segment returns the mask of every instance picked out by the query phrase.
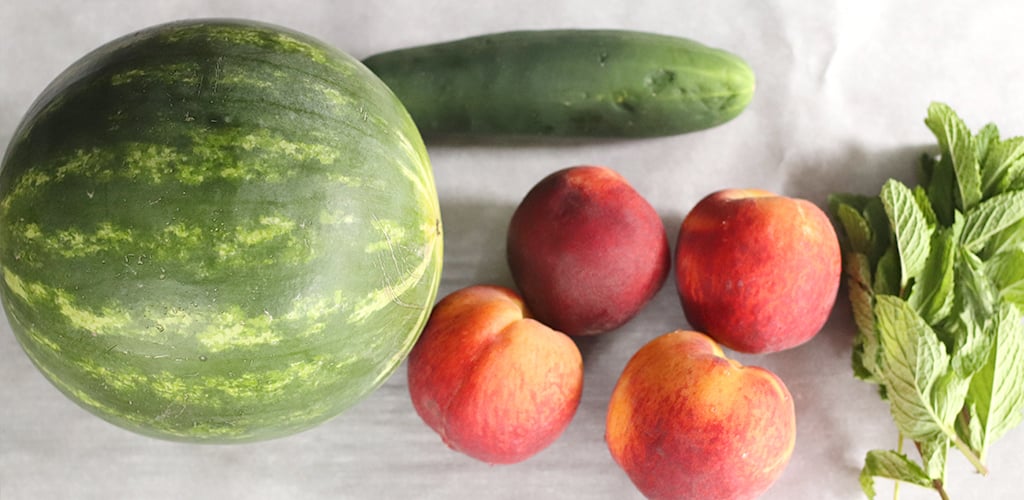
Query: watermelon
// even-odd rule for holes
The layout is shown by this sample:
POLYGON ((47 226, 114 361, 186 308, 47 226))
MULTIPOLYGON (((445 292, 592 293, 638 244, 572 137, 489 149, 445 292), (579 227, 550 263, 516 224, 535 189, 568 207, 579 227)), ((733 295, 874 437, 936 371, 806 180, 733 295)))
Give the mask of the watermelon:
POLYGON ((437 293, 442 261, 442 232, 438 200, 428 156, 414 123, 392 92, 357 60, 311 37, 279 27, 240 20, 187 20, 152 27, 110 42, 71 65, 44 90, 15 131, 0 170, 0 294, 11 329, 36 367, 66 396, 107 421, 144 435, 190 442, 238 442, 275 438, 308 429, 341 413, 379 387, 405 358, 423 327, 437 293))

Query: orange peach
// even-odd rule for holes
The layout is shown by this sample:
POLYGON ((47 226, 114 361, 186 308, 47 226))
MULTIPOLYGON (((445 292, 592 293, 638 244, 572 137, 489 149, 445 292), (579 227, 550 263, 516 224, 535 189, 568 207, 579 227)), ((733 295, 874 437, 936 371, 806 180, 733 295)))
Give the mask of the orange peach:
POLYGON ((788 464, 795 444, 796 428, 794 404, 788 389, 776 375, 760 367, 746 366, 725 357, 719 345, 702 333, 679 330, 656 338, 637 351, 627 364, 613 391, 607 414, 606 441, 612 456, 642 493, 650 499, 752 499, 765 492, 777 479, 788 464))
POLYGON ((700 201, 685 217, 678 236, 675 273, 677 288, 686 317, 692 327, 706 333, 725 346, 740 352, 761 353, 785 350, 807 342, 821 330, 834 305, 841 278, 841 251, 834 227, 824 212, 810 201, 776 195, 767 191, 730 189, 712 193, 700 201))
POLYGON ((414 407, 426 424, 440 435, 448 447, 485 462, 495 464, 520 462, 543 450, 556 440, 572 420, 581 398, 583 373, 581 353, 571 338, 530 318, 522 299, 513 291, 503 287, 478 285, 460 289, 443 298, 434 308, 426 326, 408 358, 408 385, 414 407))
POLYGON ((529 191, 512 216, 507 235, 507 257, 515 283, 536 318, 555 329, 571 335, 592 335, 612 330, 632 319, 665 283, 671 263, 671 257, 664 225, 654 208, 618 173, 609 168, 596 166, 577 166, 555 172, 544 178, 529 191))

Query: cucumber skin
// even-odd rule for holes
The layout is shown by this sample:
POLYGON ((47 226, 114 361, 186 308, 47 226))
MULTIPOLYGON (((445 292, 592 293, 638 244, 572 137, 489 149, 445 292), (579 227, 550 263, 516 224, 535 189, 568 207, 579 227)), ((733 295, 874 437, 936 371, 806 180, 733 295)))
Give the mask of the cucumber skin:
POLYGON ((741 114, 753 97, 756 79, 750 66, 737 55, 683 38, 644 32, 617 30, 544 30, 506 32, 386 52, 367 58, 362 62, 380 77, 402 101, 424 136, 477 136, 506 135, 582 137, 651 137, 673 135, 710 128, 726 122, 741 114))

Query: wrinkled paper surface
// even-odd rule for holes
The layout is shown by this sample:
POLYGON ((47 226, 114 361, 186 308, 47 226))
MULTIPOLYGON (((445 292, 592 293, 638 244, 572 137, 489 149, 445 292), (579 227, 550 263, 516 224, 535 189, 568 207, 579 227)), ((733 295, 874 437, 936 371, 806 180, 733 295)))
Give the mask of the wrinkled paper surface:
MULTIPOLYGON (((172 0, 162 2, 9 0, 0 4, 0 31, 6 35, 0 57, 0 146, 5 148, 23 113, 47 83, 75 59, 110 39, 153 24, 186 17, 245 17, 279 24, 314 35, 360 58, 386 50, 503 30, 551 28, 618 28, 651 31, 691 38, 742 55, 755 70, 759 82, 753 102, 740 117, 718 128, 681 136, 630 141, 467 142, 430 145, 446 230, 445 264, 441 295, 475 283, 512 284, 504 259, 505 227, 516 205, 533 184, 552 171, 576 164, 600 164, 619 170, 661 214, 673 246, 682 217, 703 195, 724 187, 756 187, 808 199, 823 206, 830 191, 876 194, 887 177, 914 181, 917 157, 936 144, 923 122, 929 101, 947 101, 974 130, 994 120, 1006 136, 1024 134, 1023 4, 1013 2, 895 1, 582 1, 461 2, 457 1, 267 2, 172 0)), ((0 322, 0 499, 302 499, 335 498, 370 499, 624 499, 641 497, 607 452, 603 439, 606 404, 620 370, 639 347, 659 334, 687 326, 671 278, 650 305, 629 324, 604 336, 579 341, 586 367, 584 396, 575 419, 557 442, 530 460, 512 466, 488 466, 448 450, 414 413, 406 389, 404 365, 382 388, 349 412, 309 432, 264 443, 228 446, 183 445, 138 436, 105 423, 67 400, 37 372, 18 346, 5 319, 0 322)), ((736 358, 774 370, 787 384, 797 404, 798 438, 792 461, 764 499, 863 499, 857 476, 868 449, 896 447, 897 437, 888 410, 869 385, 853 379, 849 359, 854 326, 843 295, 829 322, 813 342, 784 353, 736 358)), ((1023 462, 1024 430, 1017 429, 995 444, 989 457, 991 476, 981 478, 953 452, 946 487, 955 499, 1014 498, 1023 462)), ((904 500, 937 498, 933 491, 903 485, 899 494, 904 500)), ((892 482, 878 481, 880 498, 891 498, 892 482)))

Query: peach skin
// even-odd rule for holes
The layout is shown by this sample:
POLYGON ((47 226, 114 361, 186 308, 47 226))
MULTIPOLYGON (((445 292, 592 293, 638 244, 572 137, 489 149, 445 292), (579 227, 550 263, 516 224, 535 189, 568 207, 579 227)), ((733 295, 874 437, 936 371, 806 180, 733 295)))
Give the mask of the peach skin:
POLYGON ((775 482, 788 464, 795 444, 796 428, 794 404, 789 391, 777 376, 762 368, 742 365, 725 357, 722 350, 710 337, 698 332, 680 330, 657 337, 637 351, 627 364, 613 391, 607 413, 606 442, 612 456, 642 493, 650 499, 676 499, 729 500, 752 499, 762 494, 775 482))
POLYGON ((686 215, 679 232, 675 256, 677 289, 686 318, 694 329, 704 332, 726 347, 744 353, 764 353, 785 350, 807 342, 819 332, 828 318, 835 302, 841 279, 841 252, 837 235, 826 214, 810 201, 776 195, 766 191, 729 189, 713 193, 704 198, 686 215))
POLYGON ((504 464, 523 461, 544 449, 557 439, 572 420, 581 398, 583 375, 581 354, 572 339, 530 318, 522 299, 513 291, 503 287, 479 285, 460 289, 443 298, 435 307, 422 334, 408 357, 408 385, 414 407, 425 423, 436 432, 450 448, 487 463, 504 464))
POLYGON ((593 335, 613 330, 633 318, 653 297, 666 281, 671 262, 671 257, 664 225, 654 208, 618 173, 606 167, 592 166, 576 166, 554 172, 540 181, 528 192, 512 216, 507 233, 507 258, 515 283, 536 318, 555 329, 570 335, 593 335))

